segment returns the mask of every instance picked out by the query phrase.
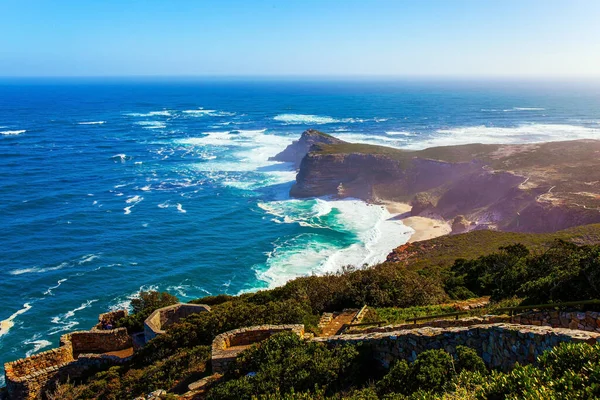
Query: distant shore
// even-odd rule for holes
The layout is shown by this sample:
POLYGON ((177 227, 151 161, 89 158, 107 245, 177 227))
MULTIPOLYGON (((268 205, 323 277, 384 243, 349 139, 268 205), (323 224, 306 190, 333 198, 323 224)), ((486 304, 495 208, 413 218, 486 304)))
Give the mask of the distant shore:
POLYGON ((394 219, 400 220, 403 224, 412 228, 415 232, 407 242, 410 243, 431 239, 449 234, 452 230, 450 224, 443 220, 418 216, 410 216, 410 212, 412 208, 409 204, 400 202, 382 201, 381 204, 385 206, 389 213, 392 214, 394 219))

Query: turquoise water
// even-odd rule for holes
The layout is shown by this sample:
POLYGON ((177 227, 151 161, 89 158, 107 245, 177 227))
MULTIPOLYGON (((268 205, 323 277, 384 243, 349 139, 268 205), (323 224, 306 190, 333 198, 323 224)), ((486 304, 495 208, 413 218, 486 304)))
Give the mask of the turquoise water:
POLYGON ((135 80, 0 80, 0 277, 0 319, 5 327, 0 333, 0 362, 6 362, 57 345, 60 334, 92 326, 101 311, 125 306, 140 289, 166 290, 185 300, 218 293, 232 294, 279 285, 294 277, 335 271, 344 265, 371 264, 383 260, 390 249, 408 240, 412 230, 390 219, 386 210, 354 200, 290 199, 287 194, 296 174, 289 165, 267 161, 309 127, 320 129, 346 140, 415 149, 431 146, 476 142, 525 142, 600 137, 600 87, 591 83, 388 82, 135 80))

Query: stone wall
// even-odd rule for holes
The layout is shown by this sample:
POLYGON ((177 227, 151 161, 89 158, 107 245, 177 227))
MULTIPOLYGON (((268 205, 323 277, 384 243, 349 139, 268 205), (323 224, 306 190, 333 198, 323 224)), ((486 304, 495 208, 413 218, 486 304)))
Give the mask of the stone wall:
POLYGON ((475 349, 489 367, 496 367, 507 369, 513 366, 515 362, 526 364, 533 362, 538 355, 562 342, 583 342, 594 344, 600 342, 600 333, 538 326, 527 326, 501 323, 499 324, 475 325, 467 327, 439 328, 428 327, 424 328, 391 332, 336 336, 325 338, 316 338, 312 340, 332 346, 344 344, 355 344, 362 343, 370 347, 374 358, 385 367, 389 367, 395 360, 402 359, 413 361, 421 352, 431 349, 443 349, 453 354, 459 344, 475 349))
POLYGON ((542 312, 531 312, 518 315, 512 317, 511 322, 516 324, 529 325, 548 326, 558 328, 565 328, 581 330, 593 332, 600 332, 600 313, 592 311, 584 312, 570 312, 548 311, 542 312))
POLYGON ((60 347, 19 360, 5 364, 5 375, 9 399, 28 400, 38 399, 45 391, 51 389, 56 382, 63 381, 69 378, 78 378, 93 370, 123 363, 128 359, 106 354, 100 354, 131 348, 131 339, 125 328, 111 330, 97 330, 74 332, 61 336, 60 341, 60 347))
POLYGON ((212 341, 212 370, 216 373, 224 373, 235 360, 240 352, 251 345, 262 341, 277 333, 288 331, 296 333, 302 338, 304 335, 304 325, 263 325, 236 329, 219 335, 212 341))
POLYGON ((123 318, 127 316, 128 314, 127 310, 115 310, 117 311, 113 311, 105 313, 99 315, 98 319, 98 323, 95 327, 95 329, 102 329, 102 321, 104 321, 111 324, 115 327, 116 322, 123 318))
POLYGON ((165 329, 171 325, 178 322, 182 319, 194 314, 204 312, 210 312, 211 310, 208 305, 198 304, 179 303, 174 305, 168 306, 154 311, 144 322, 144 333, 146 342, 147 342, 159 335, 165 333, 165 329))
POLYGON ((73 354, 77 355, 84 353, 103 353, 121 350, 132 347, 132 339, 128 334, 126 328, 117 328, 119 329, 107 330, 79 331, 68 334, 70 340, 72 344, 73 354))
POLYGON ((544 326, 587 331, 600 332, 600 313, 591 311, 585 312, 579 312, 573 311, 569 312, 557 311, 534 311, 513 316, 501 315, 492 315, 480 317, 474 317, 458 319, 446 319, 429 321, 418 323, 409 323, 362 329, 354 329, 346 333, 375 333, 390 332, 407 329, 413 329, 425 327, 437 327, 441 328, 454 327, 463 327, 486 324, 492 324, 504 322, 521 325, 544 326))

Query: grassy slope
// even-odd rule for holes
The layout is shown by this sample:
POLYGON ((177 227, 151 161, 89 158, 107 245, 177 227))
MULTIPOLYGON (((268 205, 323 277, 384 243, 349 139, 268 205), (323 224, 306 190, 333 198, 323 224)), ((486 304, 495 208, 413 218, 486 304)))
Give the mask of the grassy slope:
POLYGON ((475 231, 458 235, 445 236, 426 241, 415 243, 399 253, 405 258, 407 267, 413 269, 421 269, 431 267, 439 267, 446 268, 451 266, 457 258, 473 259, 494 252, 500 247, 516 243, 521 243, 534 250, 541 250, 548 244, 557 239, 567 240, 580 244, 589 244, 600 243, 600 223, 573 228, 555 233, 541 234, 486 231, 475 231))

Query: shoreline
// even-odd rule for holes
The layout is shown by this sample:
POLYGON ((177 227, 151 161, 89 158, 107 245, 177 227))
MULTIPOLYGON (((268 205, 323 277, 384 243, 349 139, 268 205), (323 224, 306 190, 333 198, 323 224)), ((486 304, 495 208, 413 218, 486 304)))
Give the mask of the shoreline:
POLYGON ((380 201, 380 204, 384 206, 393 217, 393 219, 399 220, 405 225, 412 228, 415 232, 406 243, 412 243, 431 239, 450 234, 452 229, 449 223, 440 219, 418 216, 410 216, 410 212, 412 208, 409 204, 400 202, 386 201, 380 201))

